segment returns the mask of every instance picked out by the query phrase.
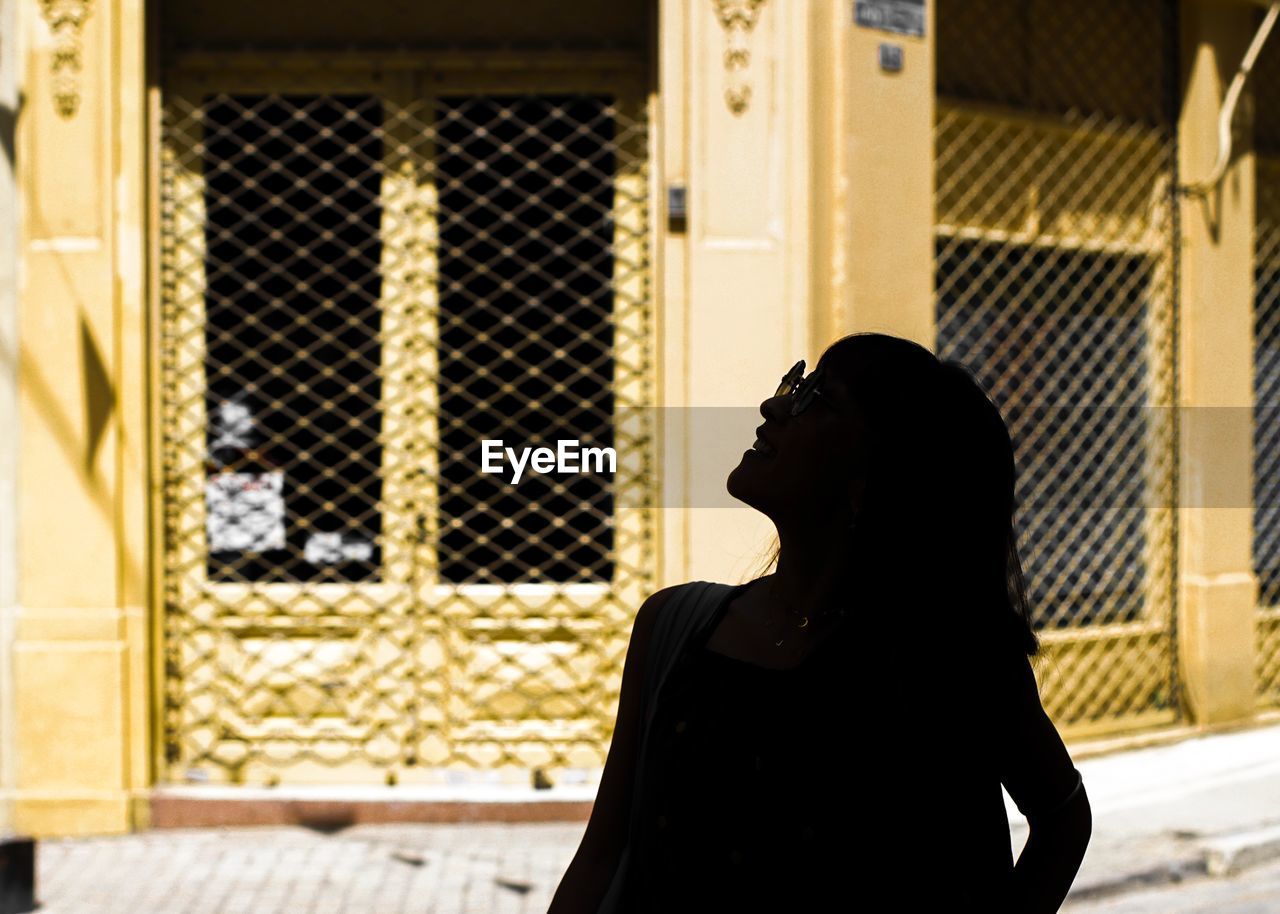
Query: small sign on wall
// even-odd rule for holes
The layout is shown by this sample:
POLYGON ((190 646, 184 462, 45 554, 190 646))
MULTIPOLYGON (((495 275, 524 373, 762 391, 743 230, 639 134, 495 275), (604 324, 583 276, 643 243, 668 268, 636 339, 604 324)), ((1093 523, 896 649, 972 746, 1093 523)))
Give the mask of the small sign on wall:
POLYGON ((854 19, 856 25, 888 32, 923 38, 925 21, 925 0, 855 0, 854 19))

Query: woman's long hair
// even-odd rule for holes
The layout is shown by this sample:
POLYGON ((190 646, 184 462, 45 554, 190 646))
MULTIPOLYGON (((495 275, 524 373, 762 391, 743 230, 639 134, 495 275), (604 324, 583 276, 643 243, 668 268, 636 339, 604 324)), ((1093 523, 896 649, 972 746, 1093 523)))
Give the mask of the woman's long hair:
MULTIPOLYGON (((1013 645, 1028 656, 1038 655, 1040 646, 1032 622, 1016 540, 1014 450, 1004 419, 971 372, 956 360, 942 360, 912 341, 880 333, 856 333, 835 341, 823 355, 819 363, 842 380, 863 411, 868 427, 868 460, 865 496, 853 536, 850 576, 861 595, 883 611, 859 615, 861 624, 905 611, 915 614, 937 638, 974 648, 1013 645)), ((766 568, 777 562, 777 545, 766 568)))

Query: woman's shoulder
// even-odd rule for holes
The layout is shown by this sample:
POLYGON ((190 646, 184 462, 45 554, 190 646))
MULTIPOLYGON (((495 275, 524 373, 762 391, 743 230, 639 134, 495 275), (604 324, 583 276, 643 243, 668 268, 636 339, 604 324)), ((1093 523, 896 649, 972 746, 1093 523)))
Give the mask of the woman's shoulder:
POLYGON ((700 582, 690 581, 671 585, 652 591, 644 601, 641 608, 650 607, 660 607, 666 604, 678 595, 687 590, 690 586, 700 582))
POLYGON ((711 617, 721 598, 732 590, 732 585, 702 580, 693 580, 657 590, 643 604, 636 618, 636 630, 641 631, 647 643, 652 643, 657 654, 664 658, 673 658, 692 634, 711 617))
POLYGON ((700 597, 724 595, 733 589, 735 585, 698 579, 672 585, 653 591, 645 600, 641 607, 642 612, 647 611, 655 615, 659 614, 666 606, 679 606, 687 602, 710 603, 714 604, 714 600, 699 600, 700 597))
POLYGON ((698 582, 686 582, 661 588, 650 593, 643 601, 637 611, 632 627, 632 643, 646 645, 656 638, 661 639, 660 629, 667 626, 670 614, 668 610, 677 606, 682 600, 690 585, 698 582))

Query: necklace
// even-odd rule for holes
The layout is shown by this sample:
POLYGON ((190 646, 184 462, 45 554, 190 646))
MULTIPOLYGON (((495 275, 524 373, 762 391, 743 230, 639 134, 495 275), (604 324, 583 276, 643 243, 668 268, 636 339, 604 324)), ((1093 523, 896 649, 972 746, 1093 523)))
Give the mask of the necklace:
MULTIPOLYGON (((797 630, 806 629, 810 623, 809 616, 798 613, 785 601, 778 601, 783 603, 786 613, 801 620, 795 625, 797 630)), ((820 622, 833 615, 843 617, 846 611, 843 607, 835 610, 829 609, 816 617, 820 622)), ((786 637, 775 640, 775 647, 781 647, 786 641, 786 637)), ((782 624, 784 620, 780 620, 768 628, 776 630, 777 626, 782 624)), ((777 600, 771 588, 770 596, 777 600)))

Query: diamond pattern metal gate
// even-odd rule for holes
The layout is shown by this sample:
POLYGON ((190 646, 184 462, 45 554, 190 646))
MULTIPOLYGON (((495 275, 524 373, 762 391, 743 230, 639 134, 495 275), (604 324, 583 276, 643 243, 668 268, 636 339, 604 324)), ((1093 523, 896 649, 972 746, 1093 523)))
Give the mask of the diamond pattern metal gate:
POLYGON ((1273 34, 1260 55, 1251 80, 1257 115, 1254 122, 1256 174, 1254 276, 1254 519, 1253 564, 1258 583, 1257 656, 1256 672, 1260 705, 1280 706, 1280 446, 1280 320, 1280 107, 1270 89, 1280 77, 1280 49, 1273 34))
POLYGON ((1280 318, 1280 156, 1260 154, 1257 159, 1256 186, 1255 288, 1254 336, 1255 344, 1254 504, 1254 564, 1259 586, 1258 653, 1257 675, 1261 702, 1270 705, 1280 704, 1280 506, 1277 502, 1277 492, 1280 488, 1280 421, 1280 318))
POLYGON ((167 779, 219 782, 441 782, 449 768, 503 769, 526 784, 530 768, 601 765, 609 736, 632 612, 653 586, 652 383, 647 98, 642 71, 627 65, 577 66, 570 57, 485 68, 343 58, 290 67, 248 56, 178 65, 166 75, 161 132, 161 395, 164 627, 163 770, 167 779), (521 449, 568 439, 617 452, 616 473, 483 473, 483 439, 521 449))
POLYGON ((1018 464, 1019 540, 1035 621, 1047 651, 1039 670, 1045 707, 1064 731, 1076 736, 1172 721, 1179 715, 1174 664, 1174 373, 1175 243, 1174 14, 1172 4, 1149 0, 1088 0, 1067 4, 1041 0, 940 0, 937 8, 936 219, 936 312, 939 355, 963 360, 979 376, 1011 428, 1018 464))

